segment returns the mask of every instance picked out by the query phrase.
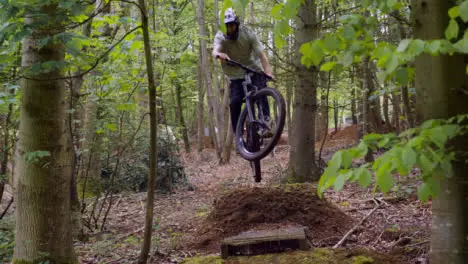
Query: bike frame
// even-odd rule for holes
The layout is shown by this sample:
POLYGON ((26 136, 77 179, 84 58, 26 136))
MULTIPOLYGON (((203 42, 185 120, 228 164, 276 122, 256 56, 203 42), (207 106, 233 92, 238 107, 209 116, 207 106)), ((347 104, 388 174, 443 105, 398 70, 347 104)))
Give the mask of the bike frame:
POLYGON ((254 114, 252 108, 252 96, 257 92, 258 88, 257 86, 253 85, 252 84, 251 80, 250 73, 246 73, 243 81, 242 84, 244 91, 245 97, 245 101, 248 113, 248 118, 250 123, 254 121, 255 119, 254 114), (248 89, 249 85, 253 89, 248 89))
MULTIPOLYGON (((245 101, 248 113, 248 117, 249 123, 251 123, 255 121, 254 113, 253 111, 252 98, 256 93, 259 89, 258 87, 252 84, 251 77, 252 74, 257 74, 263 76, 268 79, 272 79, 264 73, 263 72, 259 72, 243 65, 237 62, 228 59, 227 63, 231 65, 240 67, 241 68, 245 71, 244 78, 244 82, 243 80, 242 84, 244 91, 245 97, 245 101), (251 87, 250 91, 248 90, 249 86, 251 87)), ((261 111, 259 112, 260 118, 262 121, 263 119, 263 112, 261 111)), ((259 109, 261 109, 261 105, 259 103, 259 109)))

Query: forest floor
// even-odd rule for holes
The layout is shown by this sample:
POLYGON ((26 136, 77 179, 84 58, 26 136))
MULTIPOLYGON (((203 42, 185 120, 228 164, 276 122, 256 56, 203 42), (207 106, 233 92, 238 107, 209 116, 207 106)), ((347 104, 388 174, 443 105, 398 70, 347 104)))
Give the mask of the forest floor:
MULTIPOLYGON (((201 153, 181 153, 188 177, 188 184, 179 186, 170 194, 157 194, 154 208, 155 220, 151 254, 150 259, 151 263, 181 263, 187 258, 195 256, 220 255, 220 243, 223 238, 245 231, 305 226, 309 245, 315 248, 322 247, 332 247, 352 228, 372 211, 372 213, 341 246, 350 250, 363 249, 398 257, 398 263, 426 263, 429 249, 431 210, 430 204, 419 202, 416 197, 417 169, 407 178, 394 177, 400 188, 385 195, 376 194, 374 199, 372 187, 364 189, 355 184, 347 184, 341 192, 326 191, 324 200, 317 198, 314 184, 284 185, 281 181, 284 176, 288 161, 289 146, 285 144, 276 147, 273 155, 262 160, 263 179, 261 183, 254 183, 249 163, 233 153, 230 164, 219 166, 214 150, 205 150, 201 153)), ((119 195, 111 209, 104 231, 91 233, 87 242, 75 242, 75 247, 80 263, 134 263, 138 257, 143 237, 145 193, 119 195)), ((356 129, 348 128, 332 136, 325 145, 323 153, 326 160, 336 150, 357 143, 357 133, 356 129)))

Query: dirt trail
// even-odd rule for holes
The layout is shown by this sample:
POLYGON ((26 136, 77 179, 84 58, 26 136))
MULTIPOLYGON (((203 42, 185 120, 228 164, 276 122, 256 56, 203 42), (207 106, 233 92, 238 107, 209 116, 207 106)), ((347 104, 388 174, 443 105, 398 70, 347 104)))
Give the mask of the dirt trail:
MULTIPOLYGON (((345 232, 375 207, 372 189, 363 189, 356 185, 348 184, 338 193, 328 189, 324 195, 328 203, 316 197, 313 185, 293 185, 286 187, 280 185, 288 163, 289 145, 281 144, 275 149, 274 154, 262 160, 263 179, 261 183, 254 183, 248 162, 233 153, 230 165, 219 166, 214 150, 206 150, 201 153, 181 154, 190 185, 178 186, 172 194, 158 194, 155 200, 155 228, 152 245, 151 263, 181 263, 186 257, 219 253, 218 242, 224 237, 252 229, 270 229, 300 225, 308 227, 308 238, 313 247, 330 247, 340 240, 345 232)), ((422 263, 427 256, 429 248, 430 220, 431 216, 430 204, 423 204, 417 201, 414 195, 418 180, 418 173, 417 169, 407 178, 394 177, 401 187, 384 196, 377 195, 383 202, 382 206, 347 239, 343 246, 350 248, 363 247, 382 253, 404 255, 406 263, 422 263)), ((76 242, 75 247, 80 263, 134 263, 139 253, 143 233, 145 193, 138 194, 120 194, 115 197, 106 226, 102 231, 98 229, 89 233, 89 240, 85 242, 76 242)), ((325 151, 330 155, 339 148, 357 143, 357 127, 348 127, 330 137, 325 144, 325 151)), ((5 197, 0 207, 3 208, 7 199, 5 197)))

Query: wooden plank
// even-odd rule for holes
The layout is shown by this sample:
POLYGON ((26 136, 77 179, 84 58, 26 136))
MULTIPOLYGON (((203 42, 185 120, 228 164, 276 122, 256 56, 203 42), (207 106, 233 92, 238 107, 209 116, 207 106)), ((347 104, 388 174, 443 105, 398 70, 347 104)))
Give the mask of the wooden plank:
POLYGON ((259 254, 280 252, 288 250, 298 250, 296 249, 304 250, 308 249, 308 244, 306 238, 304 226, 297 228, 291 228, 274 230, 258 231, 250 231, 242 233, 236 236, 224 239, 221 243, 221 254, 223 258, 234 255, 255 255, 259 254))

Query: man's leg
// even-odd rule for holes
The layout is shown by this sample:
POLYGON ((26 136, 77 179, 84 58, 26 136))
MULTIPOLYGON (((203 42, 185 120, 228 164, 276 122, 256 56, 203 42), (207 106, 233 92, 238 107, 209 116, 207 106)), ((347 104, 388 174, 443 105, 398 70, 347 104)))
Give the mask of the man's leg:
MULTIPOLYGON (((264 116, 266 120, 270 120, 270 110, 268 101, 266 97, 262 97, 264 98, 260 98, 260 106, 262 110, 264 116)), ((253 75, 252 78, 252 84, 256 86, 260 89, 265 88, 267 83, 265 78, 263 76, 257 75, 253 75)))
POLYGON ((237 124, 238 120, 241 110, 243 98, 245 97, 244 92, 242 85, 243 79, 238 79, 236 80, 231 80, 230 87, 230 108, 231 122, 234 134, 235 134, 237 124))

